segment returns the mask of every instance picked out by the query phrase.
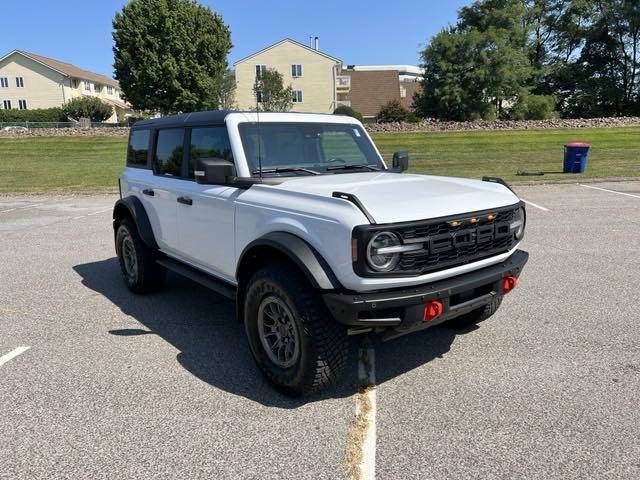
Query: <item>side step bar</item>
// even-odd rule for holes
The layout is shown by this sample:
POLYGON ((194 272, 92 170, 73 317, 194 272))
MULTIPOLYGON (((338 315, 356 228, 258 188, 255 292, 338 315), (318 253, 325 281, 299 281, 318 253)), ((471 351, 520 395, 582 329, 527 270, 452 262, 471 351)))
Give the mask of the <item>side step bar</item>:
POLYGON ((190 279, 214 291, 219 294, 232 300, 236 300, 236 287, 195 268, 173 259, 167 257, 157 258, 156 262, 160 265, 172 271, 190 279))

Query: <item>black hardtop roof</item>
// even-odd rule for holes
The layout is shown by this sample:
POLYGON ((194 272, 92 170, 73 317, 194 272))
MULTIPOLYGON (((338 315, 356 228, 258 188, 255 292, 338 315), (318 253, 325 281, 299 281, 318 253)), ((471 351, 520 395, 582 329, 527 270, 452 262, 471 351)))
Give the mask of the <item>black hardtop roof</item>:
POLYGON ((233 111, 222 110, 220 111, 206 111, 180 114, 151 119, 143 120, 136 122, 133 127, 135 128, 144 127, 159 127, 180 126, 205 123, 222 124, 229 113, 233 111))
MULTIPOLYGON (((218 111, 205 111, 172 115, 158 118, 143 120, 134 123, 133 128, 161 128, 208 124, 223 124, 227 116, 231 113, 255 113, 255 111, 246 111, 220 110, 218 111)), ((305 114, 308 112, 286 112, 289 114, 305 114)), ((317 115, 325 115, 328 117, 334 117, 334 114, 314 114, 317 115)))

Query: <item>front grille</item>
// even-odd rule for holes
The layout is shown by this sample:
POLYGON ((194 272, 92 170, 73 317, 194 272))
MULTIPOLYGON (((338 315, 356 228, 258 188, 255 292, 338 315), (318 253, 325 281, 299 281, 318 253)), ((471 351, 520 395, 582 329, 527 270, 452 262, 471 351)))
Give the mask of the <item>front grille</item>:
POLYGON ((395 272, 410 272, 417 274, 432 272, 465 264, 508 251, 514 247, 517 242, 508 225, 512 220, 518 207, 511 207, 508 209, 479 212, 456 216, 446 220, 417 222, 405 227, 394 229, 402 238, 404 243, 423 243, 425 249, 403 254, 395 272), (460 224, 454 227, 449 222, 456 221, 460 224), (487 219, 488 215, 495 215, 493 220, 487 219), (477 223, 470 223, 471 218, 477 219, 477 223))

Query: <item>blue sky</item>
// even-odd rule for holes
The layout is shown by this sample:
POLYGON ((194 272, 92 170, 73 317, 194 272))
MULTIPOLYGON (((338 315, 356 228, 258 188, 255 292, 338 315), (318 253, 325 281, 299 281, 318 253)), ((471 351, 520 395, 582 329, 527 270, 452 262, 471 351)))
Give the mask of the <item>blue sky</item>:
MULTIPOLYGON (((229 56, 230 63, 279 40, 286 37, 308 44, 309 35, 319 35, 321 50, 340 59, 346 64, 417 64, 419 51, 432 35, 448 24, 455 21, 457 10, 462 6, 469 4, 471 0, 404 0, 400 1, 378 0, 312 0, 302 1, 272 0, 199 0, 221 14, 231 31, 234 47, 229 56)), ((0 55, 17 48, 69 62, 83 68, 108 75, 112 73, 112 54, 111 21, 115 13, 125 4, 126 0, 26 0, 16 1, 2 0, 2 28, 0 32, 0 55)))

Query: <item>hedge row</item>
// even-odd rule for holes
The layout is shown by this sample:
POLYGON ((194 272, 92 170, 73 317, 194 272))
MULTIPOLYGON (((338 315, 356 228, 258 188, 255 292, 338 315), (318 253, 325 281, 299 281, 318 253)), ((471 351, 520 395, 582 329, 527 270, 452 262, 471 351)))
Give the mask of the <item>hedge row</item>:
POLYGON ((37 109, 19 110, 15 109, 7 110, 0 110, 0 122, 62 122, 67 121, 67 117, 63 112, 62 108, 54 107, 55 108, 41 109, 37 109))

